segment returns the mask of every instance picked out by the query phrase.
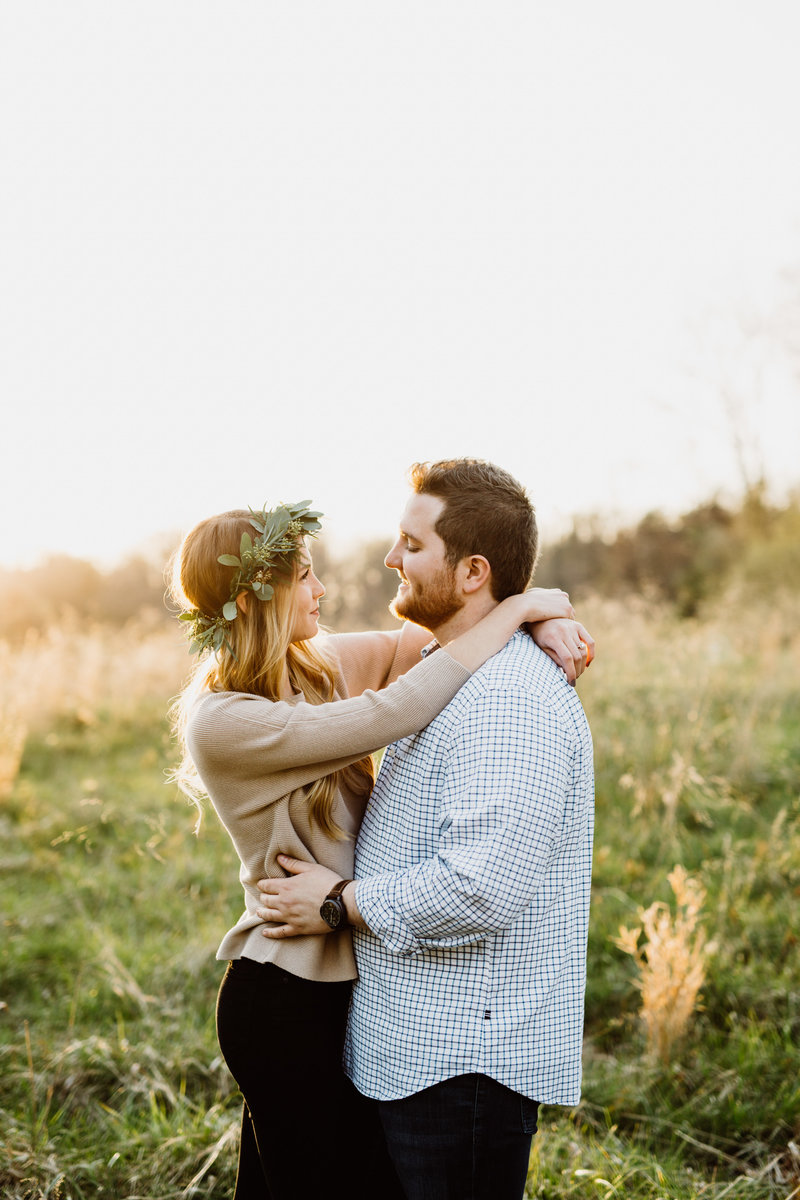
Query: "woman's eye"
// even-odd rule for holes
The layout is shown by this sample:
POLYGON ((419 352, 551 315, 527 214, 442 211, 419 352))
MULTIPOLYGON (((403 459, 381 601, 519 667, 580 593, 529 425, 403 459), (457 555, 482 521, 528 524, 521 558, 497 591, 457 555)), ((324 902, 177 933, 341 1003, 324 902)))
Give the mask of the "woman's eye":
POLYGON ((309 568, 302 573, 300 577, 301 581, 303 581, 307 579, 310 573, 309 568))

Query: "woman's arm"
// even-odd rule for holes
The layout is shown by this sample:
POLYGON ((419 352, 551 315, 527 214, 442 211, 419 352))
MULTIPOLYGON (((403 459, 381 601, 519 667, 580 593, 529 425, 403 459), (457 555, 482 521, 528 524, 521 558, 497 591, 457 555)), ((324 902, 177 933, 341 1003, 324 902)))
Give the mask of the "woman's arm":
POLYGON ((490 657, 499 651, 520 626, 560 618, 574 618, 574 611, 567 594, 559 589, 534 589, 509 597, 501 602, 468 631, 446 645, 446 651, 472 673, 490 657))
POLYGON ((190 720, 187 737, 192 755, 203 775, 202 759, 211 767, 222 768, 235 756, 245 774, 258 775, 309 767, 313 773, 321 764, 329 771, 344 765, 341 759, 360 757, 425 727, 448 704, 472 672, 503 647, 515 630, 526 621, 545 619, 571 608, 566 594, 537 590, 504 600, 472 628, 414 667, 385 689, 319 705, 268 700, 244 693, 216 693, 201 700, 190 720))
MULTIPOLYGON (((334 651, 349 695, 358 695, 369 689, 377 690, 392 682, 418 662, 422 649, 433 639, 430 631, 406 620, 402 626, 394 630, 330 635, 325 638, 325 646, 334 651)), ((524 596, 527 610, 538 614, 527 621, 527 628, 534 640, 564 671, 570 683, 574 683, 593 659, 595 645, 594 640, 583 625, 573 619, 574 613, 567 594, 559 589, 530 589, 524 596)))

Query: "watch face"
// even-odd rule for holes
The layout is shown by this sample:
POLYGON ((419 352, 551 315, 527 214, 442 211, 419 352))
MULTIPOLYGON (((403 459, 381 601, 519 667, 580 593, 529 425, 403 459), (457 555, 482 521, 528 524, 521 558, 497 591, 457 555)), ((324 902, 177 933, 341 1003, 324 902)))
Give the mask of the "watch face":
POLYGON ((342 922, 343 914, 343 905, 341 901, 337 899, 326 899, 323 903, 320 909, 320 914, 327 924, 333 929, 337 929, 342 922))

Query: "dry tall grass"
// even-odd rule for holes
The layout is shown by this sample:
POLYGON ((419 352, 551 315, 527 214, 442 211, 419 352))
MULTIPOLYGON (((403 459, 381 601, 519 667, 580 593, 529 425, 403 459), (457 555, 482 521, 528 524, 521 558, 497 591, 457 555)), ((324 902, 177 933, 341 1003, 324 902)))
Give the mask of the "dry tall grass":
POLYGON ((714 949, 700 926, 705 889, 688 875, 682 866, 677 865, 668 876, 675 898, 676 912, 672 913, 668 905, 658 902, 638 911, 641 924, 633 929, 621 926, 614 944, 634 958, 639 971, 637 985, 642 997, 642 1018, 646 1028, 649 1052, 663 1062, 668 1062, 674 1047, 686 1031, 704 981, 707 960, 714 949), (645 940, 643 945, 638 944, 643 933, 645 940))
POLYGON ((0 705, 0 798, 9 794, 18 773, 27 736, 28 725, 13 689, 7 687, 7 681, 14 675, 14 655, 7 643, 0 642, 0 705))
POLYGON ((0 795, 8 793, 18 773, 28 732, 45 732, 56 720, 65 719, 87 726, 95 725, 105 709, 123 715, 148 702, 163 703, 165 711, 169 700, 178 691, 191 666, 185 641, 178 627, 144 617, 121 628, 89 627, 68 620, 43 632, 31 631, 18 646, 0 640, 0 795))
POLYGON ((741 597, 721 597, 714 611, 702 620, 683 620, 637 596, 623 602, 594 599, 581 606, 580 614, 598 641, 597 661, 580 681, 579 690, 592 727, 602 731, 602 747, 598 746, 598 769, 632 798, 631 816, 657 822, 670 838, 678 821, 689 814, 696 825, 706 826, 734 804, 730 782, 760 775, 771 730, 779 730, 788 698, 795 692, 800 671, 800 595, 782 593, 771 604, 747 605, 741 597))

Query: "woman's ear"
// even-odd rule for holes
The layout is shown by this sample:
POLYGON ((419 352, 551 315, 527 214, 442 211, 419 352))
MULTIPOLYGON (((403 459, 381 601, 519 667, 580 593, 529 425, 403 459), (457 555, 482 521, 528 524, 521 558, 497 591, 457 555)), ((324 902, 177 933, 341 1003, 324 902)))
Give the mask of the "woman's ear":
POLYGON ((244 614, 247 612, 247 595, 245 591, 241 591, 236 598, 236 604, 240 612, 244 614))
POLYGON ((461 561, 461 566, 465 569, 462 580, 462 587, 464 591, 470 594, 477 592, 489 582, 491 575, 491 567, 487 559, 480 555, 473 555, 461 561))

